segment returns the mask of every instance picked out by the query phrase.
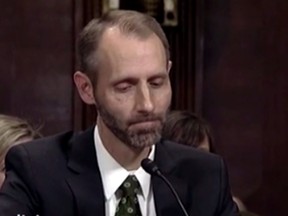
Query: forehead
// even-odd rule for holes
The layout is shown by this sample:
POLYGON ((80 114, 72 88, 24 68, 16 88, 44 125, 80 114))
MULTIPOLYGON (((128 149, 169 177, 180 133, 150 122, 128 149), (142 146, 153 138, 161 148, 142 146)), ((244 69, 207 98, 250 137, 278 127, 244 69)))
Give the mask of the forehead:
POLYGON ((99 48, 100 53, 104 52, 110 55, 114 54, 122 58, 130 58, 138 55, 142 55, 146 53, 157 52, 160 54, 165 54, 165 50, 163 45, 158 37, 153 32, 149 35, 144 37, 139 36, 134 33, 127 34, 122 33, 117 27, 110 27, 105 31, 103 35, 100 43, 99 48))
POLYGON ((99 46, 99 61, 102 69, 105 70, 105 73, 113 72, 117 71, 118 75, 122 72, 124 73, 136 71, 138 72, 143 71, 147 72, 154 71, 165 71, 167 64, 166 56, 164 47, 159 38, 154 34, 149 35, 147 38, 141 38, 137 36, 133 35, 128 35, 121 33, 117 27, 111 27, 105 31, 99 46))

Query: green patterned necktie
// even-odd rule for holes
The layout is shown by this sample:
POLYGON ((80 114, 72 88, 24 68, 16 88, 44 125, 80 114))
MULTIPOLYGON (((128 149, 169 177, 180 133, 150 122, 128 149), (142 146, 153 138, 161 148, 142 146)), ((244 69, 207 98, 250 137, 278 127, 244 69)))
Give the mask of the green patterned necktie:
POLYGON ((121 198, 117 207, 116 210, 115 216, 142 216, 137 196, 140 193, 141 189, 140 185, 137 179, 134 175, 129 175, 122 184, 119 188, 117 192, 118 193, 120 194, 121 198))

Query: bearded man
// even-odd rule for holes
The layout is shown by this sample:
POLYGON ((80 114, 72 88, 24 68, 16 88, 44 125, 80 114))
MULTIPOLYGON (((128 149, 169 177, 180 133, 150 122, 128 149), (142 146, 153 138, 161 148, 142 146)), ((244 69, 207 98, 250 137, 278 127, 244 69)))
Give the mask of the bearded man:
POLYGON ((6 179, 0 192, 0 215, 11 216, 21 215, 30 216, 118 216, 122 215, 137 216, 179 216, 184 215, 181 208, 167 186, 156 176, 150 176, 141 166, 141 161, 146 158, 153 159, 175 188, 188 214, 192 216, 237 216, 237 209, 232 200, 224 164, 219 156, 200 152, 172 142, 161 140, 161 132, 171 100, 172 93, 169 76, 169 72, 172 65, 169 54, 169 47, 166 36, 158 23, 150 16, 134 11, 115 10, 107 13, 99 19, 94 19, 85 27, 80 36, 78 49, 81 69, 74 74, 74 80, 80 96, 85 103, 94 105, 97 112, 96 125, 82 133, 70 132, 34 141, 26 145, 12 148, 9 152, 6 161, 6 179))

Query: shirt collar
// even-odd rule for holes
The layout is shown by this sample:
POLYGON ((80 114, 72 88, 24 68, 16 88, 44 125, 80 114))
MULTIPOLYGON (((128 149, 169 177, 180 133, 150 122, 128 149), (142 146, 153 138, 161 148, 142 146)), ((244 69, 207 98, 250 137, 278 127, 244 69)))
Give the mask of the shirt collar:
MULTIPOLYGON (((134 174, 140 183, 144 198, 145 199, 149 198, 148 197, 150 187, 151 179, 151 175, 145 172, 141 166, 138 169, 131 172, 122 167, 109 153, 104 146, 99 135, 98 128, 96 124, 94 131, 94 140, 97 158, 103 184, 104 190, 104 194, 107 201, 112 197, 123 182, 127 178, 129 174, 134 174)), ((155 153, 155 145, 153 145, 149 154, 148 158, 154 161, 155 153)))

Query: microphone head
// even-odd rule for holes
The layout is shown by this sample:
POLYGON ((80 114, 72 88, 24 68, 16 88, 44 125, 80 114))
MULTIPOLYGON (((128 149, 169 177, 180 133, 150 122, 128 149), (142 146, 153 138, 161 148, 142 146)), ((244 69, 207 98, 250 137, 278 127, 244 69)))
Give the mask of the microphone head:
POLYGON ((148 173, 152 175, 161 175, 161 173, 158 167, 155 162, 147 158, 146 158, 142 160, 141 163, 142 168, 148 173))

